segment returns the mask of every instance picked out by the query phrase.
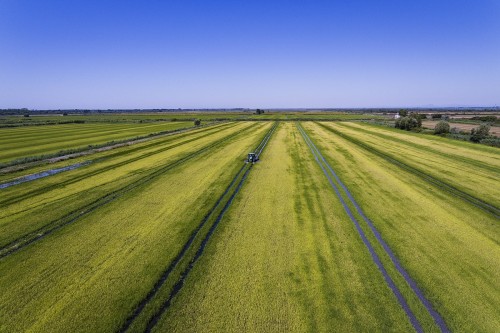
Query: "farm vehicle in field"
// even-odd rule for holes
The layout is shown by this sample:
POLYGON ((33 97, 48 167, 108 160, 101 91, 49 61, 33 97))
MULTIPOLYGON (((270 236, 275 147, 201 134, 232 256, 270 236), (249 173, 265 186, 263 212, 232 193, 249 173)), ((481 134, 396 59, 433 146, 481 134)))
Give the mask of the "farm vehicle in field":
POLYGON ((255 153, 249 153, 247 158, 247 162, 250 163, 254 163, 258 161, 259 159, 257 154, 255 153))

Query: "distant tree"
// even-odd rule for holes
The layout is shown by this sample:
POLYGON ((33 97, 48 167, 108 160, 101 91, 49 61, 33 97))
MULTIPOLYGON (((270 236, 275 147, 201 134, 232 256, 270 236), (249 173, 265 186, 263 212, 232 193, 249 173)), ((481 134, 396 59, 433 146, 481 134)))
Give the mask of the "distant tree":
POLYGON ((395 127, 398 128, 405 130, 409 130, 408 131, 416 128, 419 127, 419 124, 416 118, 415 117, 411 117, 407 116, 406 117, 402 117, 397 119, 395 123, 395 127))
POLYGON ((432 114, 432 119, 441 119, 442 118, 442 114, 432 114))
POLYGON ((439 121, 436 125, 434 130, 434 134, 445 134, 450 132, 450 126, 448 122, 444 121, 439 121))
POLYGON ((489 115, 485 116, 475 116, 470 119, 473 120, 478 120, 486 122, 490 122, 492 123, 496 121, 497 119, 497 117, 493 115, 489 115))
POLYGON ((63 116, 68 116, 68 114, 69 113, 65 112, 64 111, 63 116))
POLYGON ((264 111, 260 109, 256 109, 256 114, 260 115, 260 114, 264 113, 264 111))
POLYGON ((415 113, 411 112, 409 116, 410 118, 414 118, 417 122, 417 127, 421 127, 422 123, 422 119, 426 119, 426 116, 423 114, 415 113))
POLYGON ((473 128, 471 131, 471 136, 470 140, 473 142, 479 142, 484 139, 489 135, 490 126, 486 124, 482 124, 477 128, 473 128))
POLYGON ((201 120, 200 119, 196 119, 195 121, 194 119, 194 126, 200 126, 201 124, 201 120))
POLYGON ((399 112, 400 117, 406 117, 408 115, 408 111, 404 109, 400 109, 399 112))
POLYGON ((24 117, 30 117, 30 115, 28 114, 24 114, 24 117))

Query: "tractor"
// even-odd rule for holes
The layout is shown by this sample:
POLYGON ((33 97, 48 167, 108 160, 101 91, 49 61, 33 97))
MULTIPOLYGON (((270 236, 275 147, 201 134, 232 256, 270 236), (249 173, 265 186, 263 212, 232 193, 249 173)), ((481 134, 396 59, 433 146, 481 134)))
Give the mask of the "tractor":
POLYGON ((249 153, 248 155, 247 162, 252 163, 254 163, 258 161, 258 155, 254 153, 249 153))

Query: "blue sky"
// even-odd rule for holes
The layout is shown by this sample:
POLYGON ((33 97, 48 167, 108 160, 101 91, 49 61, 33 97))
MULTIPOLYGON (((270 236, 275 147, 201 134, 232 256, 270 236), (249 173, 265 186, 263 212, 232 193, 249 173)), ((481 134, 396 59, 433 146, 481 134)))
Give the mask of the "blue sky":
POLYGON ((369 1, 247 1, 108 1, 0 0, 0 108, 25 107, 34 109, 61 108, 178 108, 257 107, 266 108, 309 107, 488 106, 500 105, 500 0, 369 1))

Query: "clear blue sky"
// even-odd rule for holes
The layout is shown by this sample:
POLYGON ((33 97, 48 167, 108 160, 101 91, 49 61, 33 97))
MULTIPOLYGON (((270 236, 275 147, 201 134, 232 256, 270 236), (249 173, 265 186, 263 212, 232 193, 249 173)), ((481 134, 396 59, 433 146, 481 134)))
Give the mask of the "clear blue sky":
POLYGON ((268 0, 198 1, 182 0, 178 1, 0 0, 0 108, 16 107, 39 108, 122 108, 313 107, 392 107, 415 106, 500 106, 500 0, 326 1, 276 1, 268 0))

